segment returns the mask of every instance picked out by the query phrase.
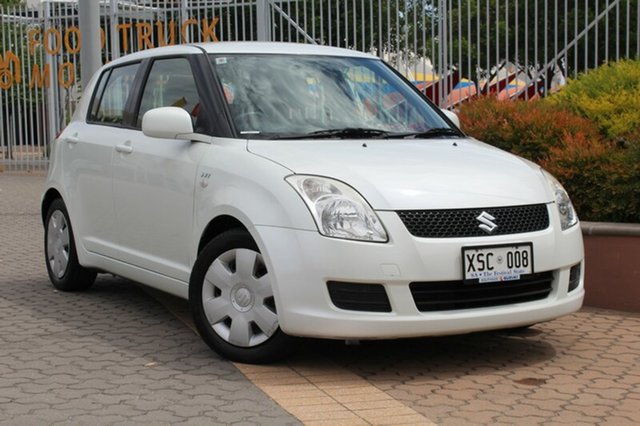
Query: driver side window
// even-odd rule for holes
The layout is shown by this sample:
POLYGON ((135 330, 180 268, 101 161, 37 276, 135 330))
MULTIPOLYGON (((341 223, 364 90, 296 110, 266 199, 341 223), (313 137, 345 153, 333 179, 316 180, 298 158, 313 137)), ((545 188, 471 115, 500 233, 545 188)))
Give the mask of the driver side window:
POLYGON ((200 99, 193 74, 188 60, 184 58, 171 58, 167 59, 156 60, 153 64, 144 88, 137 119, 137 127, 141 128, 143 115, 149 110, 160 107, 172 106, 182 108, 190 114, 195 126, 200 110, 200 99))

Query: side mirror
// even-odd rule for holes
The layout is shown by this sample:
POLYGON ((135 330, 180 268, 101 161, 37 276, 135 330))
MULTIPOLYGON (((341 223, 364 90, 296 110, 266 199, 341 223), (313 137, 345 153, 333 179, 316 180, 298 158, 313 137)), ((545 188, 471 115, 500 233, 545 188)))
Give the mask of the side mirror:
POLYGON ((460 128, 460 121, 458 115, 452 111, 442 108, 441 107, 441 111, 456 125, 456 127, 460 128))
POLYGON ((161 107, 147 111, 144 115, 142 121, 142 130, 144 135, 155 138, 174 139, 187 139, 193 134, 194 130, 191 116, 184 109, 176 107, 161 107))

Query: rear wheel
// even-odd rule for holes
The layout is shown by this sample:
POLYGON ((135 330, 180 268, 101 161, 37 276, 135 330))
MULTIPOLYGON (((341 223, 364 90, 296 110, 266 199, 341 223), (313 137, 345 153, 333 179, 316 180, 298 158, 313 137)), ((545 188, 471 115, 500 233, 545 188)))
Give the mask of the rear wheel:
POLYGON ((261 253, 248 232, 240 229, 234 229, 219 235, 206 246, 197 259, 190 279, 189 300, 191 311, 198 330, 205 341, 214 351, 231 360, 248 363, 268 363, 284 357, 289 351, 292 339, 280 331, 271 278, 261 253))
POLYGON ((97 273, 81 266, 78 261, 71 224, 65 204, 61 199, 55 199, 49 207, 45 222, 45 253, 47 270, 51 281, 55 288, 62 291, 79 291, 88 289, 92 286, 96 278, 97 273))

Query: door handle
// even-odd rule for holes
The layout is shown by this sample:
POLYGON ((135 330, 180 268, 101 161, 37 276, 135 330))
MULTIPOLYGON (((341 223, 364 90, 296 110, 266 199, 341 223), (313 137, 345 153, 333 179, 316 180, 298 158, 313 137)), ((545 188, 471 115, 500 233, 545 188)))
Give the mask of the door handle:
POLYGON ((117 145, 115 146, 115 150, 118 152, 126 154, 132 153, 133 151, 133 147, 129 144, 124 143, 126 144, 117 145))
POLYGON ((74 145, 80 142, 80 139, 76 136, 78 135, 74 135, 66 138, 66 140, 67 144, 72 145, 74 145))

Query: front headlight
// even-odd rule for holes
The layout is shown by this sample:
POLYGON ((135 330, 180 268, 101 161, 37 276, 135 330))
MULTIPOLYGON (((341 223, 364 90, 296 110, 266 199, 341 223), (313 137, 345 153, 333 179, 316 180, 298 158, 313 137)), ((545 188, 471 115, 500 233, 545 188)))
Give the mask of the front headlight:
POLYGON ((321 234, 330 237, 355 240, 378 242, 388 242, 388 237, 377 215, 360 194, 349 186, 339 181, 324 177, 301 175, 291 175, 285 179, 299 194, 309 209, 321 234))
POLYGON ((578 223, 578 218, 568 194, 556 178, 547 172, 543 171, 544 176, 546 177, 554 193, 557 206, 561 221, 561 227, 563 231, 570 228, 578 223))

